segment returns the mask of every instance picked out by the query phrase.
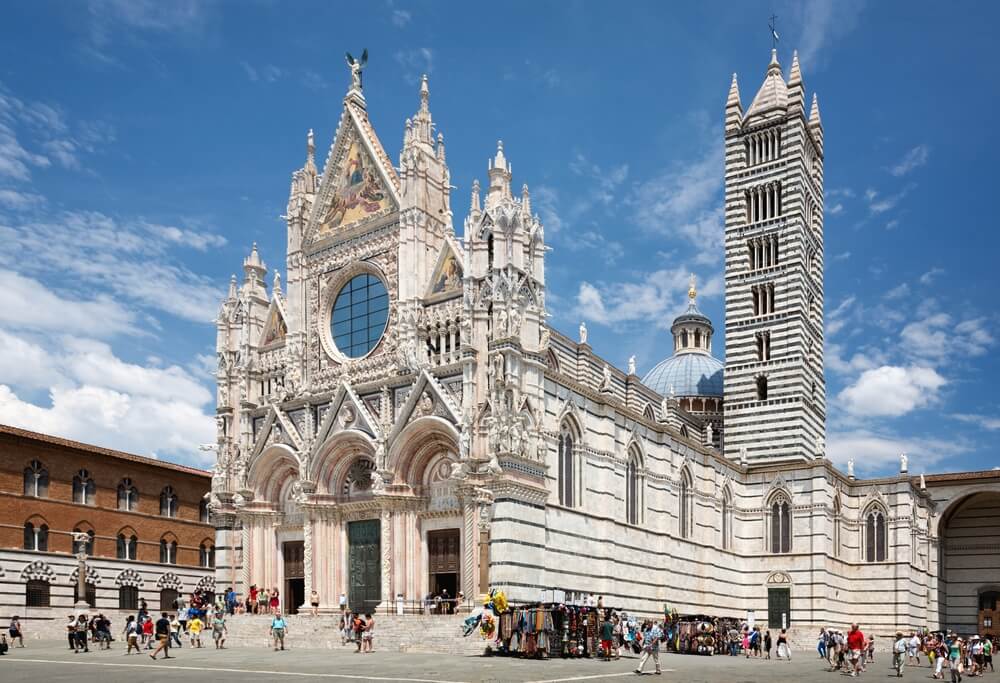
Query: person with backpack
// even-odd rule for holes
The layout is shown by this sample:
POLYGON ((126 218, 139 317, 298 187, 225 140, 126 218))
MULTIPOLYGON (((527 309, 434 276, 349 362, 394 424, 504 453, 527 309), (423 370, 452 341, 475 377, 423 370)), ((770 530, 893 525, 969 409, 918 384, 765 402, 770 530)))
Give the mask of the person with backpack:
POLYGON ((137 655, 142 651, 139 644, 139 631, 136 620, 135 615, 129 615, 124 628, 123 633, 127 646, 127 650, 126 655, 131 654, 134 647, 137 655))

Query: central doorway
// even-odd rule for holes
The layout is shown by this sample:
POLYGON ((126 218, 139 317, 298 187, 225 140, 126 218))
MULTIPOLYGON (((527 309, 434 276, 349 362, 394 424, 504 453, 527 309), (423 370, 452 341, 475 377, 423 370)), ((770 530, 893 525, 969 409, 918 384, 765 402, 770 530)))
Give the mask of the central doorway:
POLYGON ((768 618, 767 623, 769 628, 776 629, 781 629, 788 628, 790 624, 790 588, 768 588, 768 618))
POLYGON ((348 595, 349 609, 362 614, 373 612, 381 600, 380 535, 380 521, 376 519, 348 523, 348 537, 349 553, 348 562, 349 576, 348 595))
POLYGON ((285 593, 284 610, 286 614, 296 614, 300 605, 304 604, 305 599, 304 590, 304 541, 290 541, 283 543, 282 547, 285 583, 284 589, 285 593))
MULTIPOLYGON (((428 531, 429 583, 430 594, 443 597, 446 591, 448 599, 456 599, 460 583, 460 533, 459 529, 428 531)), ((449 603, 445 608, 447 612, 454 603, 449 603)))

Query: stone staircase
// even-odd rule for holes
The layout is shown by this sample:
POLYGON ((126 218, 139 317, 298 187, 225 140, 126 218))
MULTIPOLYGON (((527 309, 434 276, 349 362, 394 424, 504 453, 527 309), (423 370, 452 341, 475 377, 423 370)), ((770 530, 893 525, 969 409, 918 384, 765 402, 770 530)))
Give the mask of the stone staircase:
MULTIPOLYGON (((485 643, 475 632, 466 638, 462 637, 461 626, 466 615, 415 615, 401 616, 376 614, 375 649, 446 654, 462 656, 475 656, 483 654, 485 643)), ((354 648, 354 644, 343 645, 338 627, 339 615, 294 615, 285 617, 288 624, 287 645, 293 648, 321 649, 354 648)), ((269 629, 271 616, 243 614, 227 618, 228 631, 227 646, 240 647, 265 647, 271 645, 269 629)))

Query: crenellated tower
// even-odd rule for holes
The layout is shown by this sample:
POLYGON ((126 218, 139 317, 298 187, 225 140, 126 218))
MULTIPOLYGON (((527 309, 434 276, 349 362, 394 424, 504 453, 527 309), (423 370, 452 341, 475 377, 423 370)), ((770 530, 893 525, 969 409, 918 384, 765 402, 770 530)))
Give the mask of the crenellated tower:
POLYGON ((826 403, 823 360, 823 137, 816 98, 808 115, 805 108, 805 90, 796 53, 786 83, 774 49, 763 83, 747 111, 743 111, 735 73, 725 108, 725 209, 726 283, 725 454, 737 460, 744 449, 750 463, 810 460, 824 455, 826 403))

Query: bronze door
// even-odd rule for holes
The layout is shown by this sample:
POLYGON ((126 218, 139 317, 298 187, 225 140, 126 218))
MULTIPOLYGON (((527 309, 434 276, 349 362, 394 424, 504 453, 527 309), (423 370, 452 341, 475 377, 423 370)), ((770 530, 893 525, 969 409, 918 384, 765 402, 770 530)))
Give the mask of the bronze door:
POLYGON ((380 601, 381 583, 380 550, 380 520, 364 520, 348 523, 349 563, 349 583, 348 594, 349 606, 352 611, 364 613, 373 611, 380 601))
POLYGON ((456 529, 428 531, 429 581, 429 590, 434 594, 439 594, 442 589, 448 590, 449 597, 455 598, 460 584, 459 577, 461 560, 460 553, 460 531, 456 529))

